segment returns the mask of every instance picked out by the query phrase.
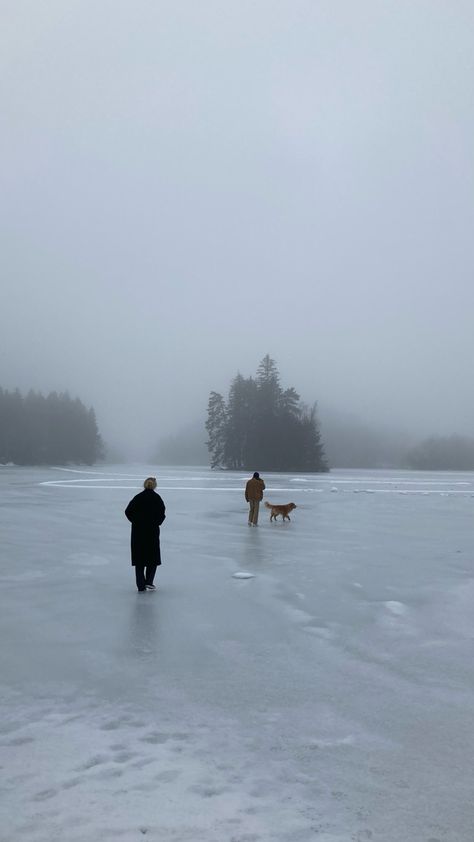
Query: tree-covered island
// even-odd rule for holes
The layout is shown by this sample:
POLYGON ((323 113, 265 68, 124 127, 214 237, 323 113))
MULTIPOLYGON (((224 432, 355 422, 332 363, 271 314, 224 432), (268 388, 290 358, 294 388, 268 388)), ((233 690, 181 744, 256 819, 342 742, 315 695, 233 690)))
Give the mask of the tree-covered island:
POLYGON ((276 362, 267 354, 260 363, 255 377, 245 378, 238 373, 231 382, 227 402, 220 393, 212 391, 209 398, 206 426, 208 437, 207 446, 210 454, 211 466, 240 470, 284 471, 305 472, 327 472, 328 468, 321 439, 315 404, 311 407, 305 405, 294 388, 282 388, 276 362))

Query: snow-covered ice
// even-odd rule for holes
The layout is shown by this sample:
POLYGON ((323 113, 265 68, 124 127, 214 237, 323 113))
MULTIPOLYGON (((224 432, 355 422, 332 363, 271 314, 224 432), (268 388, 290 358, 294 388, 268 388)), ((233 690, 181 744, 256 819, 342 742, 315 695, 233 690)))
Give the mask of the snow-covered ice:
POLYGON ((199 469, 161 468, 147 465, 83 469, 0 468, 0 629, 2 637, 0 727, 0 841, 10 842, 84 842, 150 840, 169 842, 471 842, 474 836, 471 777, 474 752, 474 474, 333 471, 329 476, 265 474, 267 499, 298 504, 291 522, 270 523, 264 509, 257 529, 248 530, 243 488, 248 475, 199 469), (157 593, 137 594, 129 561, 129 525, 122 512, 149 472, 154 473, 167 508, 157 593), (253 578, 236 584, 234 578, 245 573, 253 578))

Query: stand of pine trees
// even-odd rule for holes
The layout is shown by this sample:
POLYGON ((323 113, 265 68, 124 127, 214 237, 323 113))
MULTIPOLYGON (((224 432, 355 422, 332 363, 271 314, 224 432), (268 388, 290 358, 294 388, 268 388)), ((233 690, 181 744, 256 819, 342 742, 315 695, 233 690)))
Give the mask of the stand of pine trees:
POLYGON ((255 378, 245 378, 239 374, 232 380, 227 401, 217 392, 210 392, 206 425, 211 467, 223 467, 240 470, 324 472, 328 470, 321 441, 315 406, 308 408, 301 403, 300 398, 294 388, 282 389, 276 364, 267 354, 260 364, 255 378))
POLYGON ((51 393, 46 397, 31 390, 24 398, 18 390, 11 392, 0 388, 0 463, 5 464, 10 462, 19 465, 60 464, 69 462, 91 464, 103 456, 103 443, 98 431, 94 410, 86 408, 79 399, 71 399, 68 393, 51 393))

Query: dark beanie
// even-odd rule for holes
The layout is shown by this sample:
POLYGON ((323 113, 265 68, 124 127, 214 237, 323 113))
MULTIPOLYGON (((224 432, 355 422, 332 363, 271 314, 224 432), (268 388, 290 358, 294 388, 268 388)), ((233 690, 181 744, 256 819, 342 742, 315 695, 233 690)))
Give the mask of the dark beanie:
POLYGON ((259 478, 259 474, 258 472, 254 472, 253 477, 255 479, 259 479, 260 477, 259 478))

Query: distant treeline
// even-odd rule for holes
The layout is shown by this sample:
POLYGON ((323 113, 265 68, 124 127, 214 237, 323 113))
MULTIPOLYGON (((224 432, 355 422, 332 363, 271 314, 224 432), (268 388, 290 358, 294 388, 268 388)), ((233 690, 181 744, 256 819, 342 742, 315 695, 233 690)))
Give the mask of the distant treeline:
POLYGON ((231 383, 227 403, 218 392, 211 392, 209 400, 206 427, 208 434, 207 444, 211 459, 211 467, 271 471, 294 471, 319 472, 328 470, 321 441, 315 406, 308 408, 301 403, 300 397, 292 386, 284 390, 280 384, 279 372, 274 361, 267 354, 260 364, 255 378, 245 378, 238 373, 231 383))
POLYGON ((39 393, 31 391, 24 397, 18 390, 11 392, 0 388, 0 463, 12 463, 20 465, 55 464, 63 464, 69 462, 91 464, 103 456, 103 444, 98 429, 93 408, 87 409, 78 398, 72 399, 69 394, 52 392, 46 397, 39 393))
POLYGON ((406 461, 409 467, 421 470, 474 470, 474 439, 454 434, 450 436, 433 436, 426 439, 408 452, 406 461))
MULTIPOLYGON (((417 442, 413 433, 366 425, 355 416, 323 407, 321 411, 321 434, 324 441, 324 450, 328 462, 333 468, 362 469, 368 468, 383 469, 454 470, 474 470, 474 438, 454 434, 446 436, 431 436, 417 442)), ((160 464, 208 465, 209 454, 206 448, 202 421, 197 421, 161 440, 158 448, 152 458, 160 464)), ((219 408, 222 399, 220 395, 212 401, 219 408)))
MULTIPOLYGON (((322 411, 322 434, 329 464, 335 468, 363 469, 368 468, 389 469, 406 468, 422 470, 474 470, 474 438, 465 437, 454 434, 449 436, 431 436, 416 444, 405 434, 371 428, 346 415, 338 416, 336 412, 326 413, 322 411)), ((197 421, 173 435, 161 440, 159 448, 153 455, 153 460, 161 464, 178 465, 206 465, 208 461, 208 452, 205 445, 202 422, 197 421)))

